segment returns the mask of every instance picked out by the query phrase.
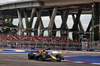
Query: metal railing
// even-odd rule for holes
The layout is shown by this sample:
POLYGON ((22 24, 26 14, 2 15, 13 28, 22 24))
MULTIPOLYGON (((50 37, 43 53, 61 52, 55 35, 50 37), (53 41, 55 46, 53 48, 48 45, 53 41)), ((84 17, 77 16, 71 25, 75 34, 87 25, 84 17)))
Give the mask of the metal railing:
POLYGON ((25 2, 36 1, 40 1, 38 0, 17 0, 15 1, 9 1, 2 3, 0 3, 0 6, 3 5, 15 3, 25 2))

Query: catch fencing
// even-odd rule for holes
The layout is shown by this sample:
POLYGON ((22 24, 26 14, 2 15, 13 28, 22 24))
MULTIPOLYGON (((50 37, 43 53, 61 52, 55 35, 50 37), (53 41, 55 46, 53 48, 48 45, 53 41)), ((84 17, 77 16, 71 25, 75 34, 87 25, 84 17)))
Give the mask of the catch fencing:
POLYGON ((63 43, 55 42, 54 43, 48 42, 33 42, 29 41, 25 42, 26 41, 20 41, 20 40, 16 42, 17 41, 12 41, 6 40, 8 41, 0 41, 0 48, 15 48, 16 47, 20 49, 31 49, 38 48, 52 50, 81 50, 82 45, 80 42, 80 44, 76 42, 63 43))
POLYGON ((100 51, 100 41, 96 41, 92 42, 88 42, 90 43, 86 42, 83 42, 82 45, 82 50, 89 51, 100 51))

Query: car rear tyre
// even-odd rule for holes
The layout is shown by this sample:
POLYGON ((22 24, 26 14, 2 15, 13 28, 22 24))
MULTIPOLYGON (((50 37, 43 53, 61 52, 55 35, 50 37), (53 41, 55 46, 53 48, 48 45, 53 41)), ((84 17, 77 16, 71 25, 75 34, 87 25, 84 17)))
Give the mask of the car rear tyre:
POLYGON ((42 55, 39 57, 40 62, 41 61, 44 61, 44 59, 42 55))
POLYGON ((60 62, 62 58, 63 57, 59 54, 56 55, 57 61, 58 62, 60 62))
POLYGON ((34 59, 33 53, 29 53, 28 56, 29 61, 30 60, 34 59))

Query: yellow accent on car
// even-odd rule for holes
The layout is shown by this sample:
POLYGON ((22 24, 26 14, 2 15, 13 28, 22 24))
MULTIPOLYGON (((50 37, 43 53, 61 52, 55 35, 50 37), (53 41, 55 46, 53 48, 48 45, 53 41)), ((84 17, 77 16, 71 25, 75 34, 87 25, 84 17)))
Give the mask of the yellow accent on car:
POLYGON ((56 59, 56 57, 52 56, 53 59, 56 59))

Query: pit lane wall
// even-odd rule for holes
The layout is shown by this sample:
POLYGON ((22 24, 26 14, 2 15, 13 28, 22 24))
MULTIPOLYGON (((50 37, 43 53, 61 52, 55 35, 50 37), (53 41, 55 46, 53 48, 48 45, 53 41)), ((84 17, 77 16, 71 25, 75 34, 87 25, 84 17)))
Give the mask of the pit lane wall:
MULTIPOLYGON (((28 53, 32 50, 27 50, 15 49, 0 49, 0 53, 28 53)), ((59 53, 60 54, 65 53, 69 53, 67 51, 59 50, 45 50, 49 53, 58 54, 59 53)))
POLYGON ((82 51, 89 51, 100 52, 100 49, 82 49, 82 51))
POLYGON ((13 49, 0 49, 0 53, 29 53, 31 51, 29 50, 25 50, 13 49))

